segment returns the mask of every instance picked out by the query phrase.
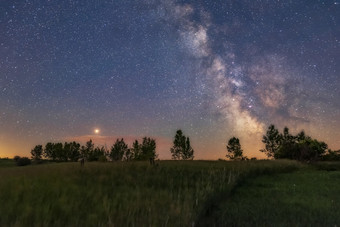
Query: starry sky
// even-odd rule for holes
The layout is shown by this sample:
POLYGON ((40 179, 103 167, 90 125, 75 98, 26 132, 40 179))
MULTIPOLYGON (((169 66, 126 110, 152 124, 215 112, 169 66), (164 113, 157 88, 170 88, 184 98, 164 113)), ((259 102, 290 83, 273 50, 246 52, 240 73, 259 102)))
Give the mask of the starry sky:
POLYGON ((333 149, 340 149, 340 2, 332 0, 298 0, 294 1, 248 0, 185 1, 167 0, 57 0, 28 0, 12 1, 0 0, 0 157, 19 155, 30 155, 30 150, 37 144, 75 140, 82 143, 92 137, 96 145, 105 145, 109 148, 117 138, 123 137, 129 143, 146 135, 156 139, 159 158, 170 159, 170 148, 176 129, 182 129, 185 135, 189 136, 195 152, 195 159, 216 159, 225 157, 227 140, 233 136, 239 137, 246 157, 266 157, 258 150, 264 147, 260 139, 271 122, 281 130, 287 125, 293 134, 303 129, 307 134, 324 141, 333 149))

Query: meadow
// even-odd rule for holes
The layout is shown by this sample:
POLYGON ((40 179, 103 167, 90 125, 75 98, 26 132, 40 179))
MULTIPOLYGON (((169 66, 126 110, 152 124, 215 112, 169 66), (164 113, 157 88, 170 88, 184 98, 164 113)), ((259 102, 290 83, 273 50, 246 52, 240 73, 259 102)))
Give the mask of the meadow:
POLYGON ((303 166, 296 171, 285 173, 269 175, 267 174, 259 176, 255 178, 247 178, 228 196, 219 201, 214 213, 208 219, 210 225, 217 226, 338 226, 340 222, 340 195, 339 191, 340 187, 340 163, 335 162, 331 163, 324 162, 309 166, 303 166))
POLYGON ((339 171, 324 171, 325 167, 310 167, 294 161, 279 160, 275 161, 249 161, 245 162, 237 161, 233 162, 221 161, 158 161, 155 166, 151 166, 146 162, 112 162, 102 163, 98 162, 86 163, 84 167, 77 163, 59 163, 35 165, 19 167, 9 165, 8 160, 3 167, 1 159, 0 167, 0 226, 169 226, 244 225, 251 223, 257 225, 270 225, 274 220, 281 221, 272 213, 278 208, 278 213, 288 208, 288 213, 280 213, 282 219, 286 214, 292 218, 292 223, 306 225, 313 219, 302 217, 310 211, 314 214, 330 215, 323 218, 330 221, 322 223, 339 223, 339 219, 334 216, 333 208, 339 208, 340 198, 335 192, 339 187, 339 183, 334 183, 334 179, 340 179, 339 171), (323 203, 318 214, 317 198, 306 200, 322 192, 324 197, 333 200, 332 204, 323 203), (294 196, 288 193, 295 181, 301 184, 295 188, 300 193, 294 196), (291 201, 291 206, 281 207, 285 198, 291 201), (315 183, 308 181, 308 179, 317 179, 315 183), (283 200, 271 200, 278 197, 283 200), (299 209, 305 212, 296 213, 299 209), (329 187, 334 189, 324 191, 329 187), (305 189, 311 190, 305 193, 305 189))

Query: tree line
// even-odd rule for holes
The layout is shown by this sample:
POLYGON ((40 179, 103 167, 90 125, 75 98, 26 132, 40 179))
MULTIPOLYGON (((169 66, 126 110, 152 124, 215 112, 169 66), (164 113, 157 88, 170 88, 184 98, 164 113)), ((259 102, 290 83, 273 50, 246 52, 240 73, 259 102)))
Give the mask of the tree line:
POLYGON ((87 161, 105 161, 109 160, 114 161, 120 161, 124 160, 128 161, 135 160, 146 160, 157 157, 156 152, 156 144, 155 140, 149 137, 144 137, 141 142, 135 140, 131 148, 127 145, 123 138, 119 139, 118 138, 108 151, 104 146, 99 147, 99 146, 96 147, 91 139, 83 146, 76 142, 54 143, 48 142, 44 147, 41 145, 36 145, 31 151, 31 159, 34 161, 40 161, 43 159, 60 162, 74 161, 73 162, 83 159, 87 161))
MULTIPOLYGON (((44 159, 53 161, 62 162, 71 161, 75 162, 81 159, 88 161, 119 161, 148 160, 152 161, 159 156, 156 153, 156 143, 155 139, 148 137, 144 137, 141 142, 135 140, 130 148, 123 138, 116 140, 109 150, 105 146, 95 147, 91 139, 83 146, 76 142, 54 143, 48 142, 45 146, 37 145, 31 150, 31 159, 37 163, 44 159)), ((266 148, 259 150, 266 154, 268 158, 281 159, 289 159, 301 161, 334 160, 340 160, 340 151, 334 151, 330 150, 325 142, 319 141, 308 136, 302 131, 296 135, 292 135, 287 127, 284 128, 282 133, 271 123, 262 139, 266 148)), ((173 145, 170 149, 173 160, 194 160, 194 151, 191 145, 190 138, 184 135, 183 130, 177 130, 173 141, 173 145)), ((226 157, 232 160, 250 160, 243 153, 239 138, 233 137, 228 140, 226 148, 227 152, 226 157)), ((29 158, 16 156, 15 159, 18 165, 26 165, 31 163, 29 158)))
MULTIPOLYGON (((40 163, 44 160, 48 160, 56 162, 69 162, 67 161, 76 162, 80 160, 80 159, 88 161, 134 161, 132 160, 141 161, 150 160, 150 163, 154 163, 154 159, 158 157, 156 150, 156 140, 149 137, 144 137, 141 142, 137 140, 135 140, 130 148, 123 138, 119 139, 118 138, 109 150, 104 146, 96 147, 91 139, 83 146, 82 146, 76 141, 63 143, 59 142, 56 143, 48 142, 45 146, 41 145, 36 145, 31 151, 31 158, 15 156, 14 160, 16 161, 17 165, 27 165, 31 163, 31 160, 36 163, 40 163)), ((194 157, 194 151, 191 145, 189 137, 185 136, 182 130, 177 130, 173 143, 173 146, 170 150, 173 159, 178 160, 192 160, 194 157)))

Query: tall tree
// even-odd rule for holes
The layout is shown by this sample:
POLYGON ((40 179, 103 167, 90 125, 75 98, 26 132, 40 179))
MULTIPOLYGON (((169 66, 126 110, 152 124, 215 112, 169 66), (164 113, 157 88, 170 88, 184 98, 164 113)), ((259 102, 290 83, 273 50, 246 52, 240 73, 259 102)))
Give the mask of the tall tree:
POLYGON ((265 149, 259 150, 262 152, 267 153, 265 154, 269 157, 273 157, 280 147, 282 139, 282 136, 278 131, 273 124, 268 127, 268 129, 265 136, 264 134, 262 141, 265 145, 265 149))
POLYGON ((68 160, 72 161, 73 162, 77 162, 80 157, 80 144, 74 141, 69 143, 65 142, 64 146, 64 150, 67 156, 68 160))
POLYGON ((56 160, 57 156, 55 149, 54 143, 49 142, 45 145, 44 154, 44 155, 46 158, 51 160, 54 161, 56 160))
POLYGON ((31 158, 36 161, 40 161, 42 158, 43 150, 43 146, 41 145, 36 145, 31 151, 31 156, 32 156, 31 158))
POLYGON ((62 143, 52 143, 50 142, 45 145, 44 154, 45 157, 53 161, 67 161, 67 154, 66 154, 62 143))
POLYGON ((105 156, 105 149, 102 145, 102 147, 97 147, 92 150, 88 155, 88 161, 99 161, 100 158, 104 156, 105 156))
POLYGON ((134 159, 134 151, 133 153, 134 150, 129 148, 129 150, 128 148, 124 156, 125 161, 130 161, 134 159))
POLYGON ((296 157, 298 151, 297 148, 296 143, 297 137, 293 136, 289 133, 289 131, 288 127, 284 127, 283 132, 283 134, 281 134, 281 140, 280 145, 276 152, 274 154, 274 158, 277 159, 282 158, 295 159, 297 159, 293 157, 296 157))
POLYGON ((138 140, 135 140, 133 143, 131 151, 133 154, 133 159, 136 160, 141 160, 143 159, 142 154, 141 148, 141 144, 139 144, 138 140))
POLYGON ((170 150, 170 151, 172 155, 172 159, 178 160, 182 159, 184 160, 193 159, 194 157, 194 151, 191 146, 189 137, 187 137, 183 134, 182 130, 177 130, 176 133, 175 138, 174 136, 173 146, 170 150))
POLYGON ((228 140, 227 150, 228 152, 226 156, 227 157, 231 159, 242 159, 243 155, 243 150, 241 148, 240 142, 238 138, 234 137, 233 137, 228 140))
POLYGON ((64 149, 63 148, 63 144, 61 143, 55 143, 54 146, 54 151, 56 156, 56 160, 59 161, 67 161, 67 156, 64 149))
POLYGON ((155 140, 149 137, 144 137, 141 145, 142 159, 143 160, 155 159, 157 157, 156 152, 156 144, 155 140))
POLYGON ((94 144, 91 138, 89 141, 87 141, 85 146, 82 146, 80 151, 82 158, 85 158, 83 159, 88 160, 90 156, 91 152, 92 153, 94 149, 94 144))
POLYGON ((284 127, 282 138, 282 143, 287 144, 295 143, 296 137, 291 135, 289 132, 289 128, 288 127, 284 127))
POLYGON ((183 150, 182 157, 183 160, 193 160, 194 156, 193 153, 194 155, 194 151, 192 147, 191 146, 189 137, 186 138, 185 146, 183 150))
POLYGON ((185 136, 183 134, 182 130, 177 130, 176 133, 175 137, 173 141, 173 146, 170 150, 170 151, 172 155, 172 159, 176 160, 180 160, 181 158, 182 151, 185 146, 185 136))
POLYGON ((307 138, 308 138, 308 135, 307 137, 305 133, 303 130, 299 133, 298 134, 296 137, 298 143, 302 142, 303 141, 307 138))
POLYGON ((110 156, 111 160, 116 161, 121 161, 124 155, 128 149, 128 145, 125 143, 123 137, 121 140, 117 139, 115 143, 111 148, 110 156))

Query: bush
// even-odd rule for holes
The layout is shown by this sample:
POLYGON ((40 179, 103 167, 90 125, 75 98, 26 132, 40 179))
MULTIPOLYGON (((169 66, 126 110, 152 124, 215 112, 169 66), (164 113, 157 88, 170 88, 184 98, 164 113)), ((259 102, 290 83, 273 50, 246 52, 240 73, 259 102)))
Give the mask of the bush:
POLYGON ((16 164, 17 162, 17 166, 24 166, 29 165, 31 164, 31 160, 27 157, 24 157, 20 158, 20 156, 18 160, 17 158, 16 164))
POLYGON ((327 150, 329 151, 324 155, 322 156, 322 160, 325 161, 340 161, 340 150, 338 151, 327 150))
POLYGON ((18 160, 22 157, 18 156, 14 156, 13 160, 16 162, 18 162, 18 160))

